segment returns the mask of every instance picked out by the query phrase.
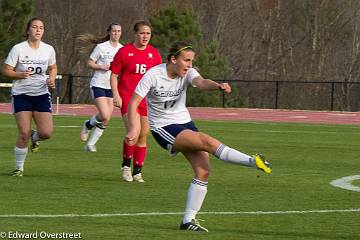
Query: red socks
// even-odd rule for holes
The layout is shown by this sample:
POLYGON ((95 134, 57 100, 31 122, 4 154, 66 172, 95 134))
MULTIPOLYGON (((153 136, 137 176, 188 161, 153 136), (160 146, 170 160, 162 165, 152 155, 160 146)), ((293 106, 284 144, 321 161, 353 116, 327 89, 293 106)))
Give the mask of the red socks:
POLYGON ((129 146, 124 140, 123 145, 123 158, 127 159, 131 159, 133 157, 136 146, 136 145, 129 146))
POLYGON ((146 146, 142 147, 136 146, 135 149, 133 157, 133 165, 136 166, 136 165, 141 167, 142 165, 143 167, 144 161, 146 156, 147 148, 146 146))
POLYGON ((129 146, 124 140, 123 145, 123 158, 125 159, 129 159, 133 158, 133 166, 143 166, 146 155, 147 149, 147 146, 141 147, 135 145, 129 146))

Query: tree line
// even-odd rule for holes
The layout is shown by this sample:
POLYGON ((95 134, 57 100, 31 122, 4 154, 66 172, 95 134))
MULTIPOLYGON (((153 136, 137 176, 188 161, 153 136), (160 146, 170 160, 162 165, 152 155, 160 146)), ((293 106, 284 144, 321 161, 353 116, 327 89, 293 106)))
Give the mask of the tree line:
MULTIPOLYGON (((339 0, 227 0, 210 1, 204 0, 102 0, 65 0, 61 1, 49 0, 32 0, 33 8, 32 15, 45 19, 46 29, 44 40, 56 48, 59 72, 90 76, 91 72, 86 67, 87 56, 82 56, 78 51, 77 35, 88 32, 97 35, 103 35, 108 24, 112 22, 120 22, 123 27, 122 42, 132 41, 132 26, 135 21, 141 19, 149 20, 154 25, 152 44, 164 53, 172 40, 190 40, 198 49, 198 65, 204 74, 215 79, 227 80, 234 79, 253 81, 296 81, 319 82, 336 81, 344 84, 337 84, 334 92, 339 110, 359 110, 359 85, 352 82, 359 82, 360 46, 359 17, 360 1, 354 0, 343 1, 339 0)), ((253 102, 256 106, 264 107, 274 89, 272 85, 264 84, 239 85, 229 102, 238 102, 237 106, 253 102), (240 95, 247 98, 242 99, 240 95)), ((303 88, 299 91, 290 87, 282 87, 279 94, 283 101, 309 101, 308 106, 317 95, 319 103, 325 97, 322 85, 309 84, 307 88, 303 88)), ((86 88, 88 81, 81 81, 78 88, 86 88)), ((2 22, 0 33, 8 23, 2 22)), ((1 38, 1 47, 5 47, 1 38)), ((0 51, 1 59, 5 56, 0 51)), ((1 3, 9 1, 1 0, 1 3)))

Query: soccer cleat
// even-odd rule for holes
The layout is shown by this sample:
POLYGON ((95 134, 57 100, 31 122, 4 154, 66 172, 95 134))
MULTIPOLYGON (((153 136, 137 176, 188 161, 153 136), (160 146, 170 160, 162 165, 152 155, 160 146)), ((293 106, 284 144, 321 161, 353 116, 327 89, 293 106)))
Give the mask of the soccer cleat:
POLYGON ((90 152, 97 152, 96 146, 94 145, 85 145, 85 151, 90 152))
POLYGON ((131 182, 133 181, 133 177, 131 173, 131 168, 127 166, 123 166, 121 170, 122 170, 122 177, 124 181, 131 182))
POLYGON ((83 124, 82 129, 80 135, 80 139, 84 142, 88 140, 89 130, 87 127, 87 122, 89 122, 89 120, 85 120, 83 124))
POLYGON ((194 219, 192 219, 191 222, 189 222, 185 223, 181 222, 180 227, 181 230, 196 231, 203 231, 208 232, 208 229, 205 228, 200 225, 198 220, 194 219))
POLYGON ((262 154, 256 154, 252 157, 254 158, 256 167, 264 172, 268 174, 272 173, 272 169, 269 162, 267 162, 262 154))
POLYGON ((31 130, 31 151, 34 152, 38 152, 40 143, 39 141, 35 141, 33 138, 34 134, 36 134, 37 131, 35 130, 31 130))
POLYGON ((17 177, 22 177, 23 175, 23 171, 22 171, 18 169, 17 169, 12 172, 12 176, 17 177))
POLYGON ((144 183, 145 182, 143 178, 141 173, 137 173, 139 174, 133 175, 133 181, 140 182, 140 183, 144 183))

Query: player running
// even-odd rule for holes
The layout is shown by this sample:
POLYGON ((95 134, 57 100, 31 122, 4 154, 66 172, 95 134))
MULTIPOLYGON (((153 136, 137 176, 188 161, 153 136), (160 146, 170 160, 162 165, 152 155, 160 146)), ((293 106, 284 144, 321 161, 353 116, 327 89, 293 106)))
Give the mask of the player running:
POLYGON ((168 55, 166 64, 161 64, 151 69, 146 73, 137 86, 134 94, 129 104, 128 116, 129 126, 126 140, 129 146, 134 145, 138 138, 140 131, 137 121, 136 110, 141 101, 146 97, 149 115, 150 128, 153 136, 160 146, 168 150, 170 154, 174 156, 180 151, 189 162, 194 172, 194 177, 191 181, 188 191, 186 206, 183 218, 180 225, 180 229, 194 231, 209 231, 200 225, 196 219, 196 214, 200 209, 207 192, 208 180, 210 169, 209 153, 221 160, 232 163, 256 168, 263 171, 268 174, 272 172, 269 163, 265 161, 262 155, 258 154, 250 156, 229 147, 212 137, 199 131, 191 119, 189 112, 186 107, 186 92, 189 85, 193 85, 202 90, 219 90, 230 94, 231 90, 230 84, 224 83, 217 83, 211 80, 202 78, 198 72, 192 66, 195 54, 192 46, 184 42, 176 42, 171 47, 168 55))
POLYGON ((13 46, 6 59, 3 69, 4 76, 13 79, 13 85, 11 90, 13 111, 16 120, 18 131, 18 137, 14 148, 15 162, 15 169, 12 174, 14 176, 23 176, 24 165, 28 151, 28 142, 31 137, 31 151, 36 152, 39 148, 39 142, 51 138, 53 131, 53 121, 51 111, 51 97, 48 88, 55 88, 55 80, 57 73, 57 69, 55 52, 53 47, 41 41, 44 31, 44 22, 38 18, 32 18, 27 24, 25 35, 27 40, 13 46), (32 120, 34 120, 37 130, 31 130, 32 120), (49 78, 45 76, 47 69, 49 72, 49 78))
MULTIPOLYGON (((92 45, 97 44, 93 50, 88 61, 88 66, 95 71, 91 79, 90 88, 91 95, 95 102, 98 113, 94 115, 83 123, 80 137, 82 141, 87 141, 85 147, 85 151, 96 152, 96 144, 100 137, 101 137, 109 122, 113 111, 113 96, 110 81, 111 72, 109 68, 114 56, 123 45, 119 43, 122 31, 121 25, 117 23, 113 23, 108 26, 106 36, 98 39, 91 35, 81 35, 79 39, 92 45), (93 130, 89 138, 89 133, 93 128, 93 130)), ((85 51, 88 48, 84 48, 85 51)))

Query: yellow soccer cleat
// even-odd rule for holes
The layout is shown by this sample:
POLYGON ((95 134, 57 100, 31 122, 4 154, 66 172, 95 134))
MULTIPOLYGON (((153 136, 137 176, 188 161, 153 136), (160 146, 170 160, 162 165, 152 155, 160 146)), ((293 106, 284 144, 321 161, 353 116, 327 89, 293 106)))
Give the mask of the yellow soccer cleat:
POLYGON ((252 157, 254 158, 256 167, 262 171, 268 174, 272 173, 272 169, 269 162, 267 162, 262 154, 256 154, 252 157))
POLYGON ((12 176, 17 177, 22 177, 23 175, 23 171, 22 171, 18 169, 17 169, 12 172, 12 176))

